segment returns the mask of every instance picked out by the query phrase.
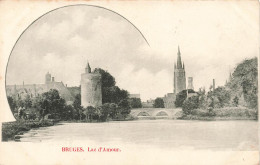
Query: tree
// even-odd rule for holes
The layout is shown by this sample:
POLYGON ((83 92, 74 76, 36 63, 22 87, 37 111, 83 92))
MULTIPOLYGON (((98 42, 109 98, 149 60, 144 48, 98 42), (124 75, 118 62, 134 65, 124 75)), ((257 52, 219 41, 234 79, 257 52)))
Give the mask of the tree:
POLYGON ((199 106, 199 97, 197 96, 193 96, 188 98, 183 102, 183 104, 182 109, 184 113, 184 114, 189 115, 187 114, 191 114, 191 112, 193 109, 197 109, 199 106))
POLYGON ((31 98, 29 94, 27 94, 24 101, 24 105, 26 109, 29 108, 33 107, 32 106, 32 102, 31 98))
MULTIPOLYGON (((109 112, 108 108, 110 107, 106 107, 105 103, 104 105, 97 107, 97 108, 100 113, 99 117, 99 121, 106 121, 108 117, 109 112)), ((106 104, 108 104, 107 102, 106 104)))
POLYGON ((95 68, 94 73, 98 73, 101 74, 102 92, 102 104, 111 102, 111 89, 112 91, 111 87, 114 87, 116 83, 115 80, 115 79, 111 74, 104 70, 100 68, 95 68))
POLYGON ((156 98, 154 103, 153 106, 155 108, 164 108, 164 102, 162 98, 156 98))
POLYGON ((60 115, 60 118, 63 120, 72 120, 74 116, 73 114, 74 112, 75 114, 74 109, 72 105, 66 105, 60 115))
MULTIPOLYGON (((175 106, 178 107, 182 107, 184 101, 187 97, 187 90, 184 90, 180 92, 176 95, 175 106)), ((191 89, 188 89, 188 93, 195 93, 195 91, 191 89)))
POLYGON ((11 110, 13 114, 18 112, 17 111, 16 109, 17 107, 15 99, 12 98, 14 97, 8 96, 7 99, 11 110))
POLYGON ((65 108, 66 104, 64 99, 60 97, 59 92, 55 89, 50 89, 49 91, 42 94, 41 97, 37 98, 38 103, 35 104, 38 105, 39 105, 40 113, 42 119, 48 114, 50 114, 51 118, 60 119, 61 119, 62 115, 61 117, 62 112, 65 108))
POLYGON ((119 112, 119 110, 117 104, 113 103, 106 103, 101 106, 99 107, 98 108, 100 112, 99 120, 101 121, 105 121, 109 118, 114 119, 116 118, 119 112))
POLYGON ((94 71, 94 73, 99 73, 101 74, 102 90, 102 103, 114 103, 119 104, 120 101, 124 99, 128 99, 129 94, 128 93, 126 90, 121 89, 117 86, 115 85, 116 83, 115 79, 111 74, 104 70, 100 68, 96 68, 94 71))
POLYGON ((121 114, 124 119, 125 119, 128 114, 130 114, 131 110, 130 111, 131 108, 127 99, 124 99, 120 101, 118 105, 120 114, 121 114))
POLYGON ((82 120, 83 108, 81 105, 81 94, 77 94, 75 97, 73 104, 74 110, 73 116, 74 116, 73 118, 77 120, 82 120))
POLYGON ((236 95, 233 99, 233 103, 237 108, 239 101, 239 99, 236 95))
POLYGON ((239 96, 244 95, 245 100, 250 108, 254 108, 257 109, 258 99, 257 90, 258 92, 258 64, 256 56, 255 58, 249 59, 244 60, 242 63, 238 64, 235 70, 232 74, 232 78, 229 83, 228 81, 227 87, 229 87, 234 95, 238 95, 239 96))
POLYGON ((118 107, 118 105, 114 103, 110 103, 109 106, 109 117, 113 119, 115 119, 119 112, 118 107))
POLYGON ((225 87, 219 87, 217 88, 213 91, 209 91, 207 95, 207 96, 211 101, 210 107, 215 108, 221 108, 228 105, 230 101, 231 96, 230 95, 230 91, 226 90, 225 87))
POLYGON ((25 104, 23 99, 22 99, 20 95, 17 100, 17 107, 24 107, 24 103, 25 104))
POLYGON ((100 73, 101 75, 102 88, 111 87, 115 86, 116 82, 115 83, 115 78, 108 72, 100 68, 95 68, 94 73, 100 73))
POLYGON ((99 117, 99 115, 97 109, 92 106, 88 106, 88 107, 84 109, 84 112, 87 118, 87 120, 93 121, 91 120, 95 119, 98 119, 99 117))
POLYGON ((130 98, 129 100, 131 108, 142 108, 142 106, 141 99, 139 98, 130 98))
POLYGON ((198 94, 197 92, 199 99, 199 108, 203 109, 207 109, 207 98, 205 88, 200 88, 198 94))

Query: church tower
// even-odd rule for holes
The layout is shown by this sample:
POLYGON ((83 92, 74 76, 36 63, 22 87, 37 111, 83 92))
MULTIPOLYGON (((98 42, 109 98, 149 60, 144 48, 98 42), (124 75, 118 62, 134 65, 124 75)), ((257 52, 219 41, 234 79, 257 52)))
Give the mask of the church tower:
POLYGON ((184 63, 182 63, 181 59, 181 55, 179 46, 178 45, 177 61, 177 66, 175 63, 174 68, 174 93, 177 94, 183 90, 186 90, 186 79, 184 63))

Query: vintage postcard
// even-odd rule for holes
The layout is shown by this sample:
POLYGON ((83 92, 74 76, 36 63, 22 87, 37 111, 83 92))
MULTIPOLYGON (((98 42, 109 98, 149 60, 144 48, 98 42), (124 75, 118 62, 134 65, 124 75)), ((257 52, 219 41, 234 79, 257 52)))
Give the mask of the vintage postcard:
POLYGON ((259 29, 259 4, 258 0, 206 1, 105 1, 67 1, 0 1, 0 106, 1 131, 0 154, 0 164, 6 165, 21 164, 43 165, 68 164, 123 164, 136 165, 143 164, 162 165, 166 164, 193 165, 254 165, 259 164, 258 95, 259 29))

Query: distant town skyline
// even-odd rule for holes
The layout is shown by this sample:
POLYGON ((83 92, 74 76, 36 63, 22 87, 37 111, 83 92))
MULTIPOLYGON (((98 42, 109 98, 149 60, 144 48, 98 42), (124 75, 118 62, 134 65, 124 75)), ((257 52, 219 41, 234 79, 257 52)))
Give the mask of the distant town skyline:
POLYGON ((148 10, 146 14, 154 19, 140 21, 143 17, 132 19, 124 15, 128 19, 141 31, 149 43, 149 46, 138 30, 130 23, 119 15, 107 10, 90 6, 78 6, 68 7, 56 10, 42 17, 26 30, 18 41, 10 57, 7 69, 6 85, 23 84, 35 84, 44 83, 44 76, 48 71, 54 76, 56 81, 61 81, 69 86, 80 86, 80 74, 83 73, 88 60, 92 68, 101 68, 106 70, 114 76, 119 87, 127 90, 131 93, 140 93, 142 101, 162 96, 173 91, 173 76, 174 64, 177 59, 178 44, 180 48, 182 60, 185 64, 186 78, 193 77, 193 83, 195 91, 204 86, 207 90, 212 83, 212 78, 216 79, 216 86, 223 85, 236 65, 245 59, 258 56, 258 48, 259 42, 255 34, 259 33, 258 11, 254 10, 255 3, 246 3, 238 2, 236 8, 229 7, 229 3, 223 3, 195 2, 203 5, 194 6, 176 2, 173 6, 164 5, 153 12, 148 10), (156 16, 152 13, 161 13, 156 16))

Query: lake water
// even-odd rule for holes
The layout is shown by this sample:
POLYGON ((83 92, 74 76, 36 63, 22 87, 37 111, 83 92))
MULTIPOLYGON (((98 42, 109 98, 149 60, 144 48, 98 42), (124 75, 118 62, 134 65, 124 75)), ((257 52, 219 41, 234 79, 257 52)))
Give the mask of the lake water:
POLYGON ((125 144, 146 145, 163 148, 171 148, 175 149, 182 148, 205 149, 218 150, 258 150, 258 127, 256 121, 195 121, 173 120, 137 120, 133 121, 114 122, 96 123, 60 123, 54 126, 35 129, 33 129, 21 136, 20 142, 39 142, 72 141, 87 141, 85 140, 93 141, 97 143, 118 143, 125 144))

